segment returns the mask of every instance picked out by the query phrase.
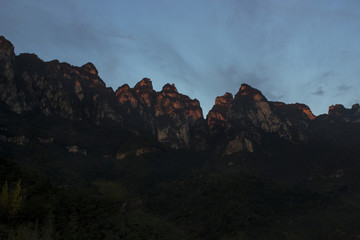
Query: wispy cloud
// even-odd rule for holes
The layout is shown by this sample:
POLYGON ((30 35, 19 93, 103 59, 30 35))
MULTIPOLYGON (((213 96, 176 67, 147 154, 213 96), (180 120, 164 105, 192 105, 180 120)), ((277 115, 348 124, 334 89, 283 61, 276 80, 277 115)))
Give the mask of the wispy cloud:
POLYGON ((312 93, 314 94, 312 95, 322 96, 326 93, 325 92, 322 87, 318 87, 316 91, 312 93))
POLYGON ((339 86, 338 85, 337 90, 340 92, 346 92, 350 90, 351 88, 351 87, 344 84, 343 84, 339 86))
POLYGON ((333 70, 329 70, 329 71, 324 72, 319 75, 318 80, 319 82, 323 83, 333 79, 337 75, 333 70))

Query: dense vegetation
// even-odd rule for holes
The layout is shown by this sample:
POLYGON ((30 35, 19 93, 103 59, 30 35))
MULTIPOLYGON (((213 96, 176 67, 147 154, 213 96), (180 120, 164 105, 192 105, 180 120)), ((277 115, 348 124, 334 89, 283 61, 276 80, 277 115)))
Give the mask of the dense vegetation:
MULTIPOLYGON (((180 153, 175 154, 168 152, 139 158, 126 160, 122 163, 127 167, 126 173, 120 173, 121 165, 116 171, 123 176, 116 179, 95 179, 80 186, 55 186, 46 179, 31 171, 20 168, 13 162, 2 158, 0 167, 2 188, 1 197, 1 221, 0 230, 2 239, 354 239, 358 230, 357 220, 360 213, 358 206, 335 198, 325 193, 317 193, 304 189, 249 175, 240 171, 215 171, 208 167, 198 168, 202 161, 194 162, 195 167, 189 163, 194 159, 188 159, 182 166, 180 153), (164 166, 165 154, 173 159, 166 159, 169 164, 161 169, 159 166, 164 166), (3 204, 4 194, 8 191, 8 205, 3 204)), ((188 154, 190 158, 199 156, 188 154)))

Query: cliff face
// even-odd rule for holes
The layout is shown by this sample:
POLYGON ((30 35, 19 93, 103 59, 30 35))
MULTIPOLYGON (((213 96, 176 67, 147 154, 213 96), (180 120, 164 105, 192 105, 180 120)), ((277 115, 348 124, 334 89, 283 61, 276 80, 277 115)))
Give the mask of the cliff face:
POLYGON ((310 109, 306 105, 300 104, 288 104, 276 102, 269 102, 260 91, 246 84, 242 84, 234 99, 230 93, 226 93, 224 96, 216 98, 215 104, 207 116, 207 119, 211 135, 221 135, 225 136, 222 143, 225 147, 225 155, 229 155, 243 150, 254 151, 256 145, 261 143, 261 136, 265 134, 272 134, 291 142, 300 142, 306 140, 306 132, 309 126, 309 122, 315 118, 310 109))
POLYGON ((24 107, 20 105, 20 102, 23 102, 24 96, 24 92, 18 92, 17 86, 15 84, 15 59, 14 48, 12 44, 2 36, 0 36, 0 67, 1 71, 0 74, 0 78, 1 100, 11 107, 11 110, 15 112, 20 113, 24 107))
POLYGON ((145 121, 154 134, 155 134, 158 141, 173 148, 189 148, 191 139, 190 136, 190 129, 195 126, 196 121, 203 118, 202 111, 198 100, 193 100, 186 96, 179 93, 174 85, 166 84, 160 92, 154 91, 150 79, 145 78, 133 88, 131 88, 127 85, 120 87, 115 93, 121 105, 130 107, 131 111, 138 113, 145 121))
POLYGON ((222 96, 220 96, 216 97, 215 104, 211 110, 209 112, 207 116, 207 122, 211 130, 216 131, 216 130, 225 128, 227 122, 230 116, 229 117, 230 111, 230 109, 233 103, 233 96, 232 94, 227 92, 222 96))
POLYGON ((205 120, 198 100, 192 99, 178 92, 174 84, 165 84, 160 92, 154 90, 150 79, 144 78, 132 88, 126 84, 120 87, 114 92, 111 88, 107 88, 105 84, 98 75, 98 71, 92 63, 87 63, 81 67, 77 67, 57 61, 44 62, 34 54, 22 54, 15 57, 13 45, 3 37, 0 37, 0 103, 14 113, 21 115, 27 112, 33 112, 49 117, 57 117, 72 121, 81 121, 85 120, 92 123, 99 124, 104 121, 111 121, 125 128, 138 135, 145 134, 150 135, 159 142, 166 146, 177 149, 215 150, 225 155, 229 155, 242 151, 254 152, 266 136, 276 137, 291 143, 301 143, 307 141, 311 133, 313 120, 326 121, 360 122, 360 109, 358 103, 349 110, 340 105, 330 106, 328 115, 323 115, 320 119, 313 115, 309 107, 303 104, 288 104, 268 101, 260 91, 246 84, 242 84, 235 97, 230 92, 216 98, 215 103, 205 120))
POLYGON ((97 74, 97 71, 93 64, 88 63, 81 67, 74 67, 66 63, 60 63, 56 60, 49 62, 44 62, 34 54, 22 54, 18 56, 14 56, 14 49, 9 41, 1 37, 0 42, 0 59, 1 57, 0 74, 1 100, 7 104, 11 110, 19 114, 25 111, 35 111, 40 112, 47 116, 56 115, 72 120, 76 120, 89 119, 97 121, 103 118, 108 118, 119 122, 121 118, 114 110, 113 102, 113 93, 111 89, 107 89, 104 83, 97 74))
POLYGON ((14 112, 18 114, 26 112, 37 112, 46 116, 59 117, 74 121, 86 120, 91 122, 98 123, 104 120, 109 120, 117 122, 139 134, 143 132, 153 134, 158 141, 173 148, 190 148, 191 137, 190 132, 191 128, 195 126, 196 121, 203 118, 202 111, 199 102, 179 93, 174 85, 166 84, 160 92, 154 91, 150 79, 145 78, 136 84, 134 88, 124 85, 115 92, 110 88, 109 89, 98 75, 98 71, 92 63, 88 63, 79 68, 56 60, 49 62, 44 62, 34 54, 22 54, 15 57, 13 45, 3 37, 0 37, 0 100, 4 103, 14 112))

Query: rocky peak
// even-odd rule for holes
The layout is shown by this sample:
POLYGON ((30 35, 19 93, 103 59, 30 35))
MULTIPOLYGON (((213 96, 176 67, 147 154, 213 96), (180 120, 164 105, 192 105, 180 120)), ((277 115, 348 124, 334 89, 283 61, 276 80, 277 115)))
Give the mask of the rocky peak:
POLYGON ((162 91, 157 94, 156 109, 156 116, 170 115, 177 118, 185 118, 188 122, 187 124, 193 125, 196 120, 203 117, 202 112, 199 101, 196 99, 192 100, 188 96, 178 93, 178 92, 174 84, 165 84, 162 89, 162 91))
MULTIPOLYGON (((122 97, 122 95, 133 95, 132 90, 129 86, 128 84, 125 84, 119 87, 118 88, 115 92, 115 96, 118 97, 122 97)), ((123 101, 120 101, 120 98, 119 101, 121 102, 123 101)))
POLYGON ((182 103, 181 104, 179 100, 174 100, 176 99, 180 99, 180 95, 177 90, 174 84, 171 84, 171 85, 168 83, 164 85, 161 92, 158 94, 158 98, 161 97, 159 98, 167 97, 165 98, 170 98, 174 99, 170 102, 173 104, 174 104, 174 108, 179 108, 182 103))
POLYGON ((93 63, 89 62, 82 66, 83 69, 90 73, 94 75, 98 75, 98 72, 96 68, 93 63))
POLYGON ((311 110, 307 105, 299 103, 291 104, 286 104, 282 102, 271 102, 273 106, 275 106, 278 110, 282 111, 285 115, 293 115, 294 118, 298 118, 296 119, 299 120, 303 119, 302 115, 308 116, 306 117, 311 120, 312 120, 316 118, 316 117, 312 112, 311 110))
POLYGON ((5 49, 7 45, 7 48, 10 47, 14 48, 11 42, 7 40, 4 36, 1 35, 0 38, 0 44, 1 48, 5 47, 5 49))
POLYGON ((233 100, 233 95, 230 93, 226 92, 223 96, 220 96, 216 97, 215 104, 211 110, 209 112, 207 116, 207 121, 210 128, 213 129, 219 127, 223 128, 224 127, 229 116, 230 106, 231 108, 234 98, 233 100))
POLYGON ((346 108, 341 104, 334 104, 336 105, 332 105, 329 107, 328 114, 329 115, 338 115, 338 116, 343 114, 346 110, 346 108))
POLYGON ((12 111, 19 113, 23 110, 24 106, 22 106, 20 102, 25 98, 24 93, 19 91, 14 81, 15 79, 15 58, 14 47, 11 42, 6 39, 2 36, 0 36, 0 100, 5 102, 9 106, 12 111))
POLYGON ((135 85, 134 89, 138 92, 141 90, 153 90, 152 81, 148 78, 143 78, 142 80, 135 85))
POLYGON ((215 104, 216 105, 225 106, 223 105, 227 106, 231 105, 233 101, 233 95, 231 93, 227 92, 222 96, 220 96, 216 97, 215 104))
POLYGON ((121 86, 116 90, 115 95, 116 93, 116 97, 117 96, 123 92, 126 91, 128 91, 130 88, 128 84, 125 84, 121 86))
POLYGON ((217 139, 221 136, 226 141, 220 144, 225 145, 226 154, 230 154, 243 150, 254 151, 254 146, 260 143, 262 134, 269 134, 276 135, 281 138, 294 142, 302 141, 304 138, 302 132, 303 126, 307 126, 307 122, 299 124, 295 121, 298 121, 297 117, 300 116, 301 121, 304 117, 307 119, 313 116, 310 110, 306 105, 296 104, 289 106, 282 103, 272 103, 267 100, 260 91, 246 84, 242 84, 233 101, 230 94, 226 94, 222 97, 217 97, 215 104, 207 116, 208 124, 210 128, 210 134, 217 139), (234 129, 243 129, 240 131, 234 131, 234 129))
POLYGON ((192 125, 199 119, 203 119, 203 115, 201 105, 200 107, 200 102, 196 99, 191 99, 187 96, 183 95, 180 94, 180 98, 181 100, 184 104, 185 115, 188 117, 189 124, 192 125))
POLYGON ((258 89, 253 88, 247 84, 243 83, 245 84, 242 84, 238 92, 235 96, 235 99, 238 99, 246 97, 247 98, 251 98, 256 101, 260 101, 264 100, 267 101, 266 99, 261 92, 262 91, 256 90, 258 89))
POLYGON ((130 104, 133 108, 137 107, 138 103, 137 97, 135 95, 133 91, 129 86, 128 84, 124 84, 116 90, 115 95, 120 103, 123 104, 130 103, 130 104))
POLYGON ((152 129, 158 140, 160 142, 173 148, 190 148, 190 130, 198 119, 203 117, 199 101, 190 99, 189 97, 179 93, 174 84, 165 84, 160 92, 153 91, 151 80, 147 78, 144 78, 131 89, 128 85, 124 85, 117 90, 115 94, 119 102, 124 106, 130 103, 132 107, 132 113, 140 115, 144 121, 144 125, 148 125, 152 129))
POLYGON ((336 118, 343 121, 350 122, 360 122, 360 109, 359 104, 354 104, 351 109, 348 109, 344 107, 344 106, 340 104, 335 104, 337 105, 331 105, 329 108, 328 115, 336 118))
POLYGON ((44 63, 36 54, 24 53, 23 53, 18 56, 16 56, 16 62, 17 70, 22 72, 33 73, 39 73, 44 71, 44 63))
POLYGON ((312 120, 316 118, 316 117, 312 112, 311 110, 307 105, 303 104, 297 104, 299 103, 295 104, 297 108, 307 115, 310 120, 312 120))
POLYGON ((133 88, 137 95, 137 96, 141 102, 145 104, 148 108, 149 107, 153 106, 156 92, 153 89, 152 83, 150 79, 148 78, 143 78, 141 81, 136 84, 134 88, 133 88))
POLYGON ((1 36, 0 37, 0 61, 5 61, 9 59, 9 58, 13 58, 15 56, 14 51, 14 47, 11 42, 6 39, 5 37, 1 36))
POLYGON ((177 88, 176 90, 175 84, 170 84, 168 83, 164 85, 162 89, 162 92, 171 93, 178 93, 177 88))
MULTIPOLYGON (((15 58, 14 47, 11 42, 6 39, 2 36, 0 36, 0 68, 3 72, 5 79, 3 80, 7 79, 8 83, 8 84, 13 80, 14 76, 14 70, 15 58)), ((0 74, 1 76, 1 71, 0 74)), ((0 85, 2 88, 1 84, 0 85)))

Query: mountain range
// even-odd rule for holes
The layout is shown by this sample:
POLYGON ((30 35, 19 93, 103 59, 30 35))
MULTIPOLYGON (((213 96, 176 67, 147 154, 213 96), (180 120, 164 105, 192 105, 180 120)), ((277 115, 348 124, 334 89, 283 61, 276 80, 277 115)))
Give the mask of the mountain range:
MULTIPOLYGON (((360 239, 359 225, 355 220, 360 216, 360 190, 359 186, 360 154, 360 105, 355 103, 350 110, 339 104, 329 107, 328 114, 315 116, 307 105, 299 103, 291 104, 270 101, 258 90, 243 83, 234 97, 230 92, 216 98, 214 105, 205 118, 199 101, 178 92, 174 84, 165 84, 160 92, 154 90, 150 79, 144 78, 132 88, 126 84, 113 91, 99 76, 96 68, 91 62, 79 67, 57 61, 44 62, 34 54, 15 55, 12 43, 0 36, 0 155, 5 163, 11 162, 48 180, 52 187, 68 191, 78 189, 102 193, 98 181, 107 182, 107 189, 120 182, 128 195, 111 203, 126 217, 139 214, 150 221, 161 219, 161 226, 148 226, 149 222, 125 222, 131 230, 136 224, 153 229, 137 239, 151 239, 161 235, 165 239, 176 238, 171 233, 159 231, 166 225, 181 239, 360 239), (209 213, 208 220, 203 219, 209 213)), ((57 224, 58 234, 52 238, 66 239, 61 218, 60 207, 53 203, 52 209, 58 214, 57 224)), ((114 230, 112 239, 133 239, 129 232, 121 234, 114 230)), ((86 214, 78 210, 79 217, 85 219, 81 228, 86 229, 86 214)), ((4 173, 0 180, 17 179, 4 173)), ((19 218, 16 223, 20 226, 24 223, 19 218)), ((104 234, 93 239, 105 239, 104 234)), ((16 173, 19 179, 25 173, 16 173)), ((36 221, 29 216, 28 221, 36 221)), ((9 223, 2 221, 3 226, 9 223)))

